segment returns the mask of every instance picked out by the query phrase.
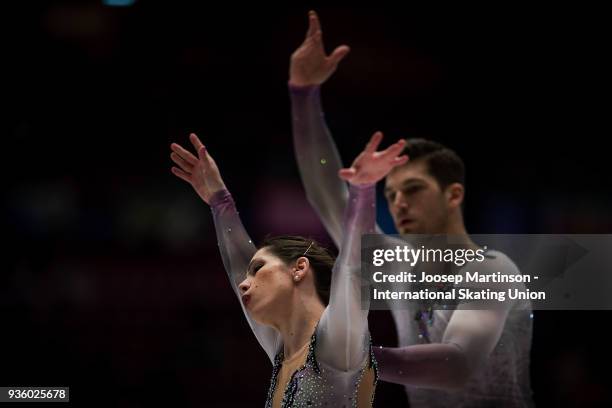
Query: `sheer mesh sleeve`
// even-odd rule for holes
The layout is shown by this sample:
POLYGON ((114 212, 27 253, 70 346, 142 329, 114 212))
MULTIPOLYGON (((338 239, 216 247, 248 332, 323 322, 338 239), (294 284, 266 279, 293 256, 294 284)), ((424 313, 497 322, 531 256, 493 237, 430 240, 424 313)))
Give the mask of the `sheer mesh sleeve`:
POLYGON ((466 358, 462 351, 457 345, 448 343, 437 343, 435 344, 425 344, 402 347, 374 347, 373 349, 378 365, 380 380, 404 385, 440 389, 456 389, 468 375, 466 358))
POLYGON ((405 385, 439 389, 458 389, 484 364, 500 336, 503 329, 507 311, 500 309, 494 310, 456 310, 440 343, 424 344, 394 348, 390 347, 375 347, 374 352, 379 368, 380 378, 385 381, 405 385))
POLYGON ((301 87, 289 85, 292 108, 292 119, 293 137, 296 159, 308 200, 315 210, 338 248, 342 240, 342 217, 346 204, 348 193, 346 185, 338 176, 338 170, 343 167, 331 134, 326 124, 321 106, 320 91, 320 86, 309 86, 301 87))
POLYGON ((344 236, 338 257, 334 266, 332 274, 329 303, 322 316, 317 329, 317 359, 326 364, 340 370, 346 371, 356 368, 363 362, 369 351, 367 345, 369 341, 367 320, 368 310, 368 304, 362 311, 361 298, 361 234, 374 233, 375 219, 375 189, 373 184, 366 186, 350 186, 348 204, 343 223, 344 236))
POLYGON ((280 334, 275 329, 258 323, 253 320, 243 305, 238 285, 244 280, 249 262, 257 249, 249 237, 238 215, 233 198, 228 190, 221 190, 212 196, 210 202, 214 220, 220 253, 233 290, 239 300, 245 316, 258 341, 272 362, 281 343, 280 334))
MULTIPOLYGON (((382 380, 399 384, 432 388, 455 388, 462 385, 468 377, 483 366, 502 335, 508 314, 517 302, 505 300, 505 302, 489 301, 462 303, 453 313, 445 329, 440 343, 391 348, 375 347, 374 352, 379 365, 380 375, 382 380)), ((499 270, 512 274, 521 273, 511 260, 497 251, 497 257, 480 267, 484 274, 499 270)), ((492 290, 506 292, 512 288, 524 287, 522 283, 470 283, 471 289, 492 290)))
MULTIPOLYGON (((461 348, 467 357, 470 370, 475 370, 485 362, 497 344, 502 334, 509 313, 519 303, 515 300, 505 299, 504 302, 489 300, 474 301, 460 304, 454 312, 444 333, 443 342, 455 344, 461 348)), ((487 251, 487 262, 480 266, 479 271, 484 274, 489 274, 500 270, 506 275, 521 275, 520 271, 513 261, 504 254, 498 251, 487 251)), ((473 290, 477 290, 508 293, 513 289, 524 290, 525 286, 521 281, 513 282, 478 283, 474 282, 455 286, 469 287, 473 290)))

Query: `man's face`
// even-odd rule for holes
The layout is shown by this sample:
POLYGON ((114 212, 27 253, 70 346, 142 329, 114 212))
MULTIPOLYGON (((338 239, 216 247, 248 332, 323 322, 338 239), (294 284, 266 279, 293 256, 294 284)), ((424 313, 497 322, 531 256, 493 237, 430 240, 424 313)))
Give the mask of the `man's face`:
POLYGON ((426 163, 422 161, 416 161, 393 170, 386 178, 385 194, 390 212, 393 218, 396 228, 400 234, 430 234, 445 233, 448 225, 449 211, 445 195, 437 182, 427 171, 426 163))

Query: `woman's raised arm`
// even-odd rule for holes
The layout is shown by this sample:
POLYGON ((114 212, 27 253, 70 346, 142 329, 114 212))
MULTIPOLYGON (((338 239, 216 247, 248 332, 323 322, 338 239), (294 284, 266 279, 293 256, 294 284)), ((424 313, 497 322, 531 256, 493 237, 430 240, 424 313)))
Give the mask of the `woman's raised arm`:
POLYGON ((176 143, 171 144, 171 158, 181 168, 173 167, 172 172, 178 177, 189 183, 203 200, 210 205, 212 211, 220 253, 233 290, 240 303, 246 318, 260 344, 272 362, 281 343, 280 335, 277 331, 270 327, 262 325, 253 320, 241 301, 241 295, 238 285, 245 277, 248 265, 256 249, 242 223, 238 215, 234 201, 223 181, 217 165, 204 146, 195 134, 191 134, 190 139, 197 152, 197 157, 176 143))
POLYGON ((368 354, 369 337, 367 323, 369 302, 361 302, 361 235, 375 232, 375 183, 385 177, 393 167, 403 164, 407 161, 407 156, 398 156, 405 143, 401 140, 380 153, 376 150, 382 138, 382 133, 376 132, 364 150, 355 160, 350 168, 340 170, 339 176, 350 183, 348 205, 344 214, 343 229, 344 233, 339 255, 333 269, 329 305, 325 310, 317 328, 317 356, 320 361, 339 370, 347 371, 357 368, 368 354))

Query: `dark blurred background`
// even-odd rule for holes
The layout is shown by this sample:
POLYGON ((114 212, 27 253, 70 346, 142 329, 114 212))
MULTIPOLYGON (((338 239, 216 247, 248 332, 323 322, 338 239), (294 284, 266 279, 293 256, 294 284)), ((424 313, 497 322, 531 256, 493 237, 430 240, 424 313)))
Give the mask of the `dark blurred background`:
MULTIPOLYGON (((387 144, 401 137, 427 137, 442 141, 458 151, 467 164, 466 224, 473 233, 611 233, 609 162, 602 117, 604 112, 603 63, 608 52, 602 11, 582 9, 454 6, 352 7, 300 2, 275 7, 139 1, 119 7, 103 1, 53 1, 3 4, 2 89, 5 128, 2 149, 6 270, 0 275, 1 346, 0 385, 70 385, 72 406, 120 406, 242 407, 263 405, 272 369, 256 342, 226 281, 208 208, 188 186, 170 173, 169 143, 188 144, 188 132, 197 132, 217 161, 255 242, 268 233, 300 233, 331 243, 305 199, 293 155, 287 85, 289 56, 304 38, 309 8, 318 10, 328 51, 347 43, 353 50, 322 90, 327 119, 345 163, 350 162, 375 130, 385 131, 387 144)), ((609 312, 535 312, 531 380, 539 406, 591 406, 609 404, 609 312)), ((376 344, 395 345, 395 331, 388 312, 371 312, 370 323, 376 344)), ((375 407, 405 406, 403 388, 380 382, 375 407)), ((379 202, 379 223, 393 230, 383 201, 379 202)))

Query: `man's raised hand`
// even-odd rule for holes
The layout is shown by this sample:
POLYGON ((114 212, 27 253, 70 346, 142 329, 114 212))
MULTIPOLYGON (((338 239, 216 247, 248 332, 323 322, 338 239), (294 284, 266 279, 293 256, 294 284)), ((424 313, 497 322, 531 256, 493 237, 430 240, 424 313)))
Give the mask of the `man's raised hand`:
POLYGON ((305 40, 295 52, 291 55, 290 64, 290 84, 298 86, 319 85, 326 81, 333 73, 336 69, 340 61, 347 55, 350 50, 348 46, 342 45, 338 47, 327 57, 324 48, 321 29, 317 14, 313 10, 308 13, 309 25, 305 40))

